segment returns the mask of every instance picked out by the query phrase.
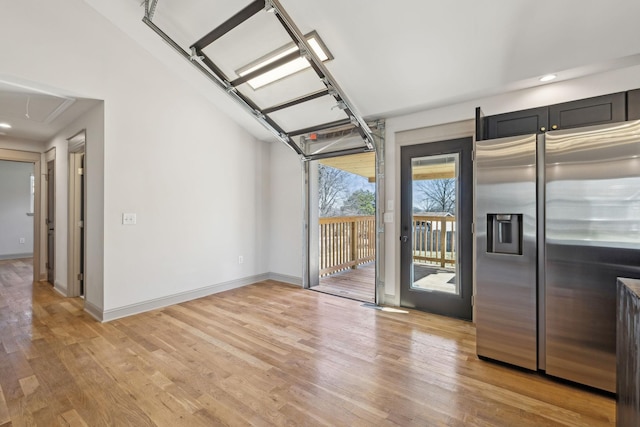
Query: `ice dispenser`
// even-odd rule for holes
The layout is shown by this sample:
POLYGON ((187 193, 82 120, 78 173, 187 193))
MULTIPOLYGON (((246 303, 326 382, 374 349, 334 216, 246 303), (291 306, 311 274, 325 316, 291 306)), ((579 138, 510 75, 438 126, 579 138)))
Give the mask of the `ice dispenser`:
POLYGON ((487 214, 487 252, 505 254, 509 254, 522 255, 523 228, 522 219, 522 214, 487 214))

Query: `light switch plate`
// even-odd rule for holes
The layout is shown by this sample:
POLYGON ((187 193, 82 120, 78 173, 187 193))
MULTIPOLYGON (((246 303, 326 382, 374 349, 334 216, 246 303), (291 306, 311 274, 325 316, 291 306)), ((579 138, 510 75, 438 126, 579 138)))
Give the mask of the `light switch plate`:
POLYGON ((388 213, 384 213, 384 223, 393 223, 394 221, 394 216, 393 212, 386 212, 388 213))
POLYGON ((122 216, 122 224, 125 225, 135 225, 136 223, 136 214, 134 213, 123 213, 122 216))

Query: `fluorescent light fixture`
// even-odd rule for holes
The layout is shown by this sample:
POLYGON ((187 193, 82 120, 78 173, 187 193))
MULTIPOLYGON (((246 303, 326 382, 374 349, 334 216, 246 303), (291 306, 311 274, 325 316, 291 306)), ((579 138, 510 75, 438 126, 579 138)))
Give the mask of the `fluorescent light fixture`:
POLYGON ((0 128, 9 129, 13 127, 10 124, 2 122, 1 124, 0 122, 0 128))
POLYGON ((553 80, 557 78, 557 75, 553 74, 548 74, 543 76, 538 80, 541 82, 547 82, 553 80))
MULTIPOLYGON (((248 86, 255 90, 306 69, 310 67, 309 61, 303 57, 299 57, 289 62, 255 77, 247 81, 248 86)), ((237 74, 241 77, 258 70, 298 50, 298 48, 293 42, 257 60, 238 70, 237 74)), ((316 32, 314 31, 305 36, 307 41, 317 57, 323 62, 333 59, 328 50, 316 32)))

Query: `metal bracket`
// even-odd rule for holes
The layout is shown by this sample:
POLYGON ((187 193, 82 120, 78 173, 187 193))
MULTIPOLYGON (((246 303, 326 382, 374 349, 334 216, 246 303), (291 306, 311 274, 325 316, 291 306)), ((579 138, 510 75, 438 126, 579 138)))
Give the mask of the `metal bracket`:
POLYGON ((191 56, 189 57, 190 61, 194 61, 201 62, 204 58, 204 56, 203 55, 199 55, 196 47, 191 47, 191 56))
POLYGON ((347 108, 347 106, 345 102, 341 100, 337 102, 335 106, 331 107, 333 108, 331 109, 338 108, 342 110, 348 109, 347 108))
POLYGON ((269 13, 275 13, 276 11, 276 7, 271 0, 265 0, 265 5, 264 10, 269 13))
POLYGON ((150 20, 152 20, 155 13, 156 8, 158 0, 146 0, 144 1, 145 7, 145 17, 150 20))

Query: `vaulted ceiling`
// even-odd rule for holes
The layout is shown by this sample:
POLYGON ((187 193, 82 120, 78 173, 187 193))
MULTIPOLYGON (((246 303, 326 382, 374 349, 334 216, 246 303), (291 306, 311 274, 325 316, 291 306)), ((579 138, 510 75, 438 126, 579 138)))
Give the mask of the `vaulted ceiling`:
MULTIPOLYGON (((469 0, 450 2, 407 0, 393 2, 354 0, 279 0, 282 6, 303 34, 316 30, 335 59, 324 63, 360 115, 369 119, 390 117, 541 84, 538 79, 546 73, 556 73, 559 81, 640 63, 640 28, 635 17, 640 16, 640 2, 633 0, 615 0, 585 3, 581 0, 519 0, 486 3, 469 0)), ((187 48, 205 34, 219 26, 252 1, 198 0, 158 0, 155 21, 182 46, 187 48)), ((212 60, 224 63, 224 71, 232 75, 243 66, 291 41, 276 20, 264 12, 239 25, 213 44, 208 53, 212 60)), ((264 107, 292 98, 303 81, 302 74, 288 78, 287 89, 278 93, 270 87, 247 92, 264 107)), ((327 105, 310 105, 302 114, 309 121, 309 116, 326 114, 327 105)), ((299 120, 291 110, 285 110, 278 119, 285 123, 299 120)))
MULTIPOLYGON (((559 81, 640 63, 640 26, 636 23, 640 12, 640 3, 636 0, 612 0, 586 3, 582 0, 516 0, 496 2, 461 0, 454 2, 403 0, 392 2, 377 0, 279 0, 282 6, 303 34, 316 30, 335 59, 323 64, 351 102, 355 111, 367 119, 386 118, 542 84, 537 80, 543 74, 556 73, 559 81)), ((157 0, 155 21, 185 49, 249 4, 252 0, 157 0)), ((213 59, 221 62, 225 72, 235 77, 239 68, 282 46, 291 40, 265 11, 220 38, 206 53, 213 59)), ((140 0, 85 1, 166 64, 185 60, 167 47, 159 48, 149 35, 151 30, 140 21, 145 12, 140 0)), ((340 115, 340 109, 319 100, 299 110, 285 110, 278 112, 277 120, 288 128, 315 123, 314 119, 331 120, 340 115)), ((252 91, 245 89, 263 109, 298 96, 298 87, 318 85, 306 81, 307 77, 300 73, 287 79, 286 89, 276 92, 274 84, 252 91)), ((254 118, 243 109, 232 107, 223 90, 217 89, 213 102, 259 139, 274 140, 273 134, 255 123, 254 118)), ((11 102, 18 115, 23 115, 22 104, 26 97, 18 99, 13 92, 11 102)), ((178 77, 191 80, 199 72, 191 70, 178 77)), ((30 101, 35 113, 39 95, 31 94, 30 101)), ((1 97, 15 88, 0 87, 1 97)), ((43 103, 53 103, 53 99, 42 99, 43 103)))

